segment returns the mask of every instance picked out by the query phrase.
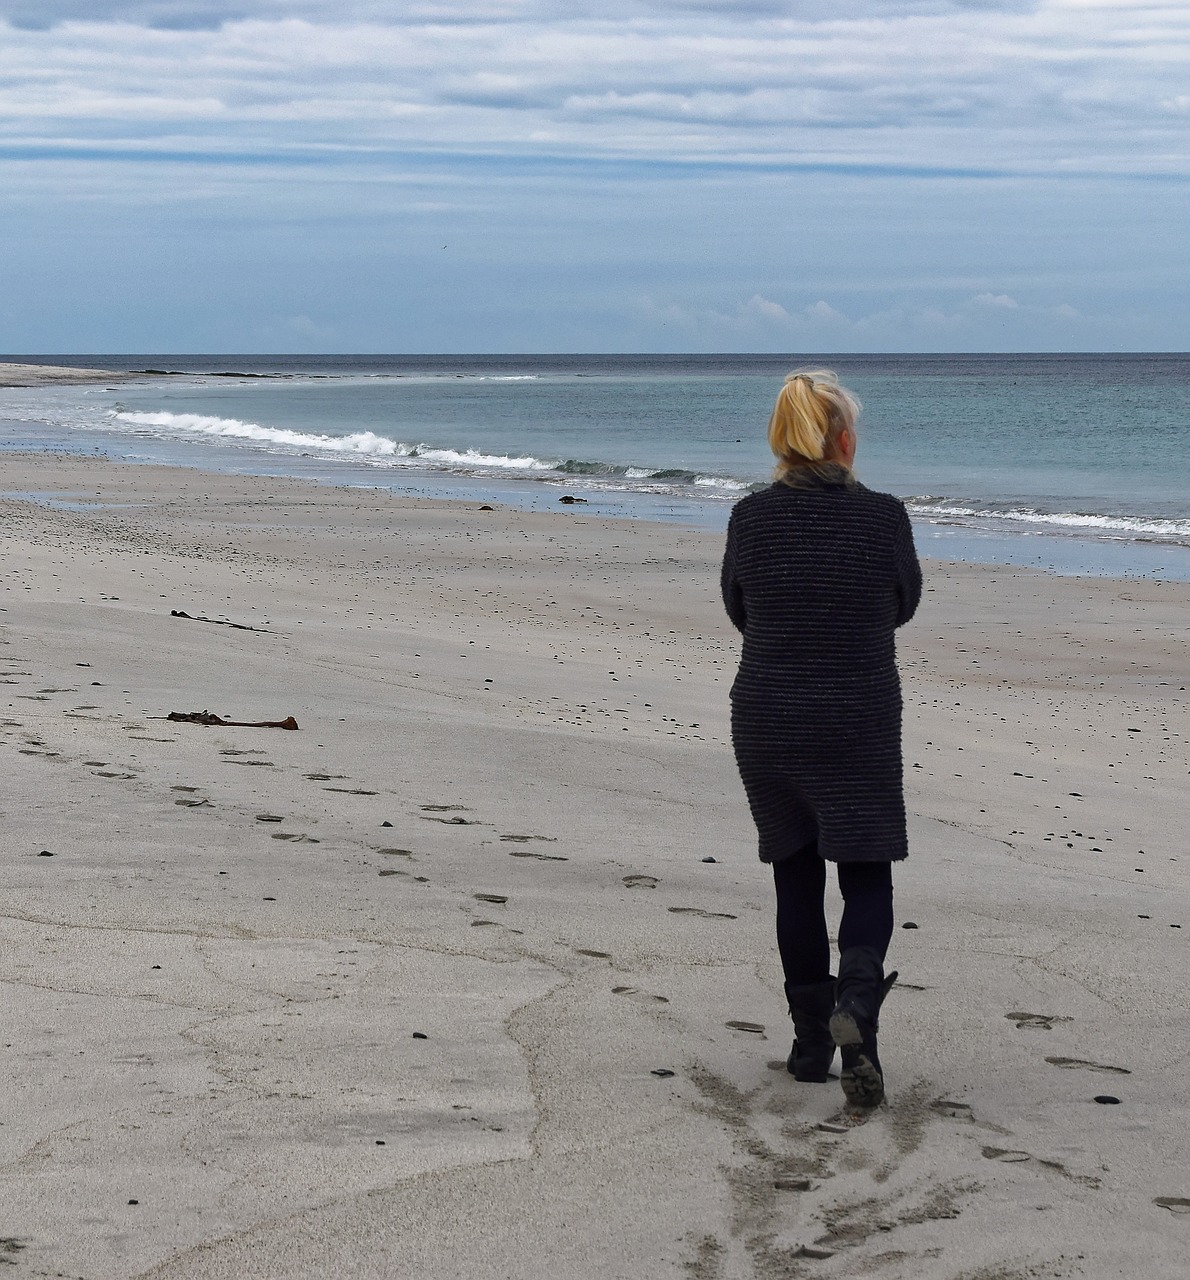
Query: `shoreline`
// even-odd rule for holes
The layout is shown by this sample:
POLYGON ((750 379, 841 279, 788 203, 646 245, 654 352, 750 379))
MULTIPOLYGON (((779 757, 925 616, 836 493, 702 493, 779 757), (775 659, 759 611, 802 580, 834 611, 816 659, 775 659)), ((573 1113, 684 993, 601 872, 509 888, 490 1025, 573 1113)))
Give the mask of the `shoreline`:
MULTIPOLYGON (((212 476, 239 476, 263 480, 291 478, 323 487, 353 490, 364 488, 432 501, 497 504, 528 512, 556 511, 566 500, 556 491, 567 486, 492 477, 468 477, 428 471, 386 480, 372 467, 328 466, 325 461, 288 458, 284 464, 269 462, 274 455, 245 453, 241 467, 215 466, 200 449, 177 442, 160 457, 112 458, 98 451, 85 452, 79 442, 64 437, 58 445, 39 450, 26 444, 0 450, 0 458, 68 457, 91 461, 101 458, 110 465, 189 470, 212 476)), ((935 523, 913 517, 921 558, 951 563, 1027 569, 1067 577, 1135 581, 1190 581, 1190 547, 1167 543, 1110 540, 1057 535, 1013 535, 966 529, 949 522, 935 523)), ((598 517, 690 528, 720 534, 725 528, 731 504, 708 506, 705 502, 579 489, 570 510, 598 517)), ((43 424, 12 419, 2 426, 43 430, 43 424)))
POLYGON ((1185 817, 1189 586, 930 562, 921 613, 899 637, 911 858, 896 870, 898 925, 889 964, 902 972, 881 1019, 889 1104, 866 1118, 845 1112, 837 1085, 796 1085, 782 1068, 790 1037, 772 928, 772 899, 730 753, 727 698, 739 644, 718 603, 719 535, 670 525, 406 498, 370 490, 47 455, 10 461, 9 486, 104 499, 80 510, 0 498, 5 569, 0 605, 6 907, 0 915, 0 997, 12 1037, 0 1185, 20 1266, 100 1280, 363 1276, 776 1277, 815 1259, 886 1280, 951 1280, 959 1273, 1176 1274, 1184 1256, 1184 1151, 1190 1124, 1179 1016, 1189 994, 1185 817), (202 710, 240 721, 296 719, 299 731, 171 723, 169 713, 202 710))
MULTIPOLYGON (((513 368, 518 380, 553 377, 571 358, 516 357, 96 357, 97 368, 35 367, 52 385, 7 394, 4 449, 54 450, 229 473, 301 475, 332 485, 368 485, 429 497, 496 502, 539 512, 570 498, 593 514, 685 524, 722 532, 734 501, 747 487, 739 476, 762 480, 768 471, 756 458, 740 472, 721 449, 704 476, 690 455, 651 445, 647 463, 663 468, 653 478, 632 448, 593 453, 607 462, 560 464, 558 458, 584 458, 583 445, 567 436, 538 449, 539 428, 505 437, 468 434, 464 420, 422 445, 416 425, 388 430, 370 410, 366 386, 347 395, 344 421, 334 417, 340 399, 325 400, 323 377, 367 381, 374 376, 501 379, 513 368), (86 386, 87 380, 110 381, 104 367, 135 363, 178 373, 176 381, 122 370, 123 383, 86 386), (252 380, 296 377, 324 390, 268 388, 252 380), (336 440, 354 422, 363 434, 336 440), (325 437, 318 404, 329 410, 325 437)), ((1180 487, 1158 484, 1145 502, 1132 481, 1101 477, 1084 495, 1074 474, 1056 481, 1049 497, 1022 474, 1016 489, 1001 476, 987 493, 929 465, 890 464, 886 448, 861 461, 858 476, 874 487, 902 495, 910 510, 922 555, 939 559, 1033 567, 1063 575, 1190 580, 1190 531, 1180 487)), ((504 392, 486 404, 500 421, 504 392)), ((463 400, 487 394, 472 387, 463 400)))
POLYGON ((30 388, 42 386, 64 386, 126 381, 145 376, 129 371, 116 371, 83 367, 0 362, 0 388, 30 388))

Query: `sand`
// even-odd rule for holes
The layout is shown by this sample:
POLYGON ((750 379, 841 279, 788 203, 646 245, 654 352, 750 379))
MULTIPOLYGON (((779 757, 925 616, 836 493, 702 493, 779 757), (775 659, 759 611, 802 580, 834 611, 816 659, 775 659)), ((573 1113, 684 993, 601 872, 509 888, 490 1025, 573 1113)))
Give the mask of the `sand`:
POLYGON ((136 376, 130 372, 121 372, 82 367, 0 362, 0 387, 11 388, 117 382, 136 376))
POLYGON ((890 1098, 870 1116, 848 1112, 838 1086, 794 1083, 770 897, 728 745, 727 699, 738 643, 717 602, 718 537, 674 527, 399 499, 381 493, 57 457, 5 456, 5 491, 51 495, 54 504, 1 500, 0 729, 4 763, 0 980, 6 1089, 0 1112, 0 1256, 14 1275, 106 1277, 871 1277, 951 1280, 1184 1275, 1190 1236, 1186 1058, 1190 853, 1185 844, 1188 585, 1057 578, 1028 571, 930 564, 922 613, 902 634, 912 858, 897 874, 898 922, 881 1044, 890 1098), (298 731, 175 724, 167 714, 203 710, 240 720, 298 720, 298 731))

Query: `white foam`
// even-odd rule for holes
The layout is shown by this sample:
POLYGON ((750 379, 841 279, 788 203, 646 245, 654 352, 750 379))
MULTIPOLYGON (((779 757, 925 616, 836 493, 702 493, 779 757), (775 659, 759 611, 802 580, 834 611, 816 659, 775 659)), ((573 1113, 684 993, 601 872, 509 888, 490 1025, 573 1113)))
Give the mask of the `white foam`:
POLYGON ((276 428, 239 420, 194 414, 186 414, 113 411, 112 416, 118 421, 137 426, 155 427, 168 431, 291 446, 297 448, 381 456, 407 456, 411 451, 408 446, 371 432, 359 432, 340 437, 300 432, 285 428, 276 428))
POLYGON ((474 449, 458 450, 434 448, 420 445, 410 452, 410 456, 448 466, 484 467, 535 471, 556 469, 557 462, 544 461, 531 456, 514 457, 484 454, 474 449))
POLYGON ((550 470, 558 464, 529 456, 515 457, 485 454, 475 450, 442 449, 405 443, 367 431, 338 436, 302 432, 233 419, 194 414, 151 412, 111 411, 111 416, 118 421, 141 427, 154 427, 170 433, 192 434, 332 453, 357 455, 372 459, 428 463, 449 467, 480 467, 515 470, 550 470))
POLYGON ((1190 521, 1142 517, 1132 517, 1073 512, 1044 513, 1029 509, 983 510, 965 506, 941 503, 925 505, 911 500, 906 504, 911 512, 924 518, 942 516, 963 519, 995 520, 1079 530, 1113 533, 1134 537, 1139 535, 1176 539, 1190 538, 1190 521))

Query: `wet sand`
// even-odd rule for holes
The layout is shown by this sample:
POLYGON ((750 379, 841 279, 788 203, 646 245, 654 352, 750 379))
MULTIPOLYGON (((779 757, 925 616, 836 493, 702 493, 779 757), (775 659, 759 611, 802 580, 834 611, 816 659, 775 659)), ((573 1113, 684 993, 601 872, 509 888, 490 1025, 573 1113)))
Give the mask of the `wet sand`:
POLYGON ((728 744, 727 699, 738 643, 717 602, 718 537, 676 527, 398 499, 382 493, 57 457, 6 455, 4 490, 52 495, 55 505, 5 498, 0 610, 0 740, 6 772, 0 964, 7 1088, 0 1116, 0 1254, 19 1275, 198 1277, 937 1277, 1181 1275, 1190 1227, 1185 1016, 1187 997, 1187 585, 1056 578, 1026 571, 931 563, 922 612, 901 636, 912 857, 897 875, 896 986, 885 1008, 882 1044, 890 1100, 870 1117, 849 1113, 837 1085, 797 1085, 782 1068, 789 1042, 769 896, 728 744), (298 731, 169 722, 168 713, 206 710, 231 720, 297 720, 298 731))

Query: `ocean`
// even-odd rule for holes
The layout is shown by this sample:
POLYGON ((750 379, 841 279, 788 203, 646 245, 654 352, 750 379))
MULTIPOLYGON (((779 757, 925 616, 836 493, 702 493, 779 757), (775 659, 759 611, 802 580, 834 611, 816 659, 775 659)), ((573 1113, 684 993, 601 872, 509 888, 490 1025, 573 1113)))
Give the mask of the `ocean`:
POLYGON ((784 374, 794 367, 833 368, 863 402, 856 470, 864 484, 898 494, 909 505, 921 554, 946 559, 1026 565, 1057 572, 1190 579, 1190 354, 831 356, 157 356, 7 356, 1 360, 151 371, 136 381, 87 386, 0 390, 0 449, 54 450, 239 473, 297 475, 329 483, 378 486, 402 493, 724 527, 733 501, 769 480, 772 464, 765 437, 769 411, 784 374))

